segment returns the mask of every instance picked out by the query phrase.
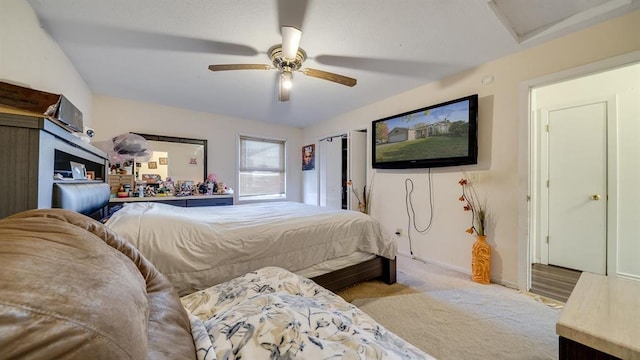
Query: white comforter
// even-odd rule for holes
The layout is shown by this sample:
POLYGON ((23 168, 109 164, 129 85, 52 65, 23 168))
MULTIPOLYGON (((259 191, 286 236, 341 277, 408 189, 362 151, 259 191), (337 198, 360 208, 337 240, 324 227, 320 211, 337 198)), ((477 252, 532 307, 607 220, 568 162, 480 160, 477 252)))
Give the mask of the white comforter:
POLYGON ((199 360, 233 359, 434 359, 387 330, 365 313, 336 295, 309 280, 277 267, 266 267, 180 299, 190 315, 192 332, 199 360))
POLYGON ((137 247, 162 273, 166 275, 181 295, 203 289, 265 266, 279 266, 295 272, 327 260, 349 255, 358 251, 394 258, 397 251, 396 242, 382 231, 378 221, 365 214, 353 211, 335 210, 293 202, 273 202, 256 204, 210 207, 184 208, 156 203, 129 203, 113 215, 106 225, 137 247))

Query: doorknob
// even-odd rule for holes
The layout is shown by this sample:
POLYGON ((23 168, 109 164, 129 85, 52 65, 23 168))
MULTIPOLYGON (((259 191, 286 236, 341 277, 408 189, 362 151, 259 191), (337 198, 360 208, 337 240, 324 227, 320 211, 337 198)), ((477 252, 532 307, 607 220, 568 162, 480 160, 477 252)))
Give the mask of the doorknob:
POLYGON ((600 200, 600 196, 599 194, 595 194, 591 196, 591 199, 594 200, 600 200))

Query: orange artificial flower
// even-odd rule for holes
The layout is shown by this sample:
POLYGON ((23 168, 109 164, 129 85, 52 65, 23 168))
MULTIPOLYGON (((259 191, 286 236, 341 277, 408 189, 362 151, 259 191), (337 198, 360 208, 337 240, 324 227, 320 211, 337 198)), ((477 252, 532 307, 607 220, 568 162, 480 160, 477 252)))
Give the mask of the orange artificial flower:
POLYGON ((467 174, 463 172, 465 176, 457 182, 462 186, 462 194, 457 200, 465 202, 463 207, 464 211, 471 211, 472 213, 471 227, 465 230, 467 233, 481 235, 486 235, 485 232, 486 212, 482 205, 479 203, 478 198, 472 183, 467 180, 467 174))

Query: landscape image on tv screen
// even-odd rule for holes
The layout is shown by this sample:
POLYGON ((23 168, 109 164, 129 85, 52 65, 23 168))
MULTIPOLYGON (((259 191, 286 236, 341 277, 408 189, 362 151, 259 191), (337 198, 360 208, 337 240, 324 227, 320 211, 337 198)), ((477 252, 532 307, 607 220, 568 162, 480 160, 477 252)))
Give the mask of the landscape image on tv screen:
POLYGON ((374 167, 419 167, 446 166, 475 162, 475 133, 470 135, 470 131, 475 131, 477 101, 477 97, 472 96, 379 120, 373 122, 375 135, 374 152, 374 167))

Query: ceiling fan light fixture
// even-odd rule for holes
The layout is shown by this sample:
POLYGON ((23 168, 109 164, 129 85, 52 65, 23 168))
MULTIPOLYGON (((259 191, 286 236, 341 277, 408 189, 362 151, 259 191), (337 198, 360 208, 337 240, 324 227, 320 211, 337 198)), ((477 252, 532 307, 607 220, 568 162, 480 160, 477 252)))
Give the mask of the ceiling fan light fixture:
POLYGON ((281 80, 281 84, 284 89, 291 89, 292 85, 292 75, 291 71, 285 70, 283 71, 282 71, 280 79, 281 80))
POLYGON ((273 65, 257 64, 226 64, 210 65, 208 70, 215 71, 238 70, 266 70, 275 69, 279 71, 279 77, 275 77, 278 87, 278 101, 283 102, 289 101, 292 84, 293 72, 297 71, 311 77, 325 80, 351 87, 355 86, 357 82, 356 79, 326 71, 308 68, 302 68, 303 63, 307 57, 306 51, 299 47, 302 32, 297 28, 289 26, 284 26, 281 28, 282 34, 282 44, 278 44, 271 47, 267 53, 273 65))

